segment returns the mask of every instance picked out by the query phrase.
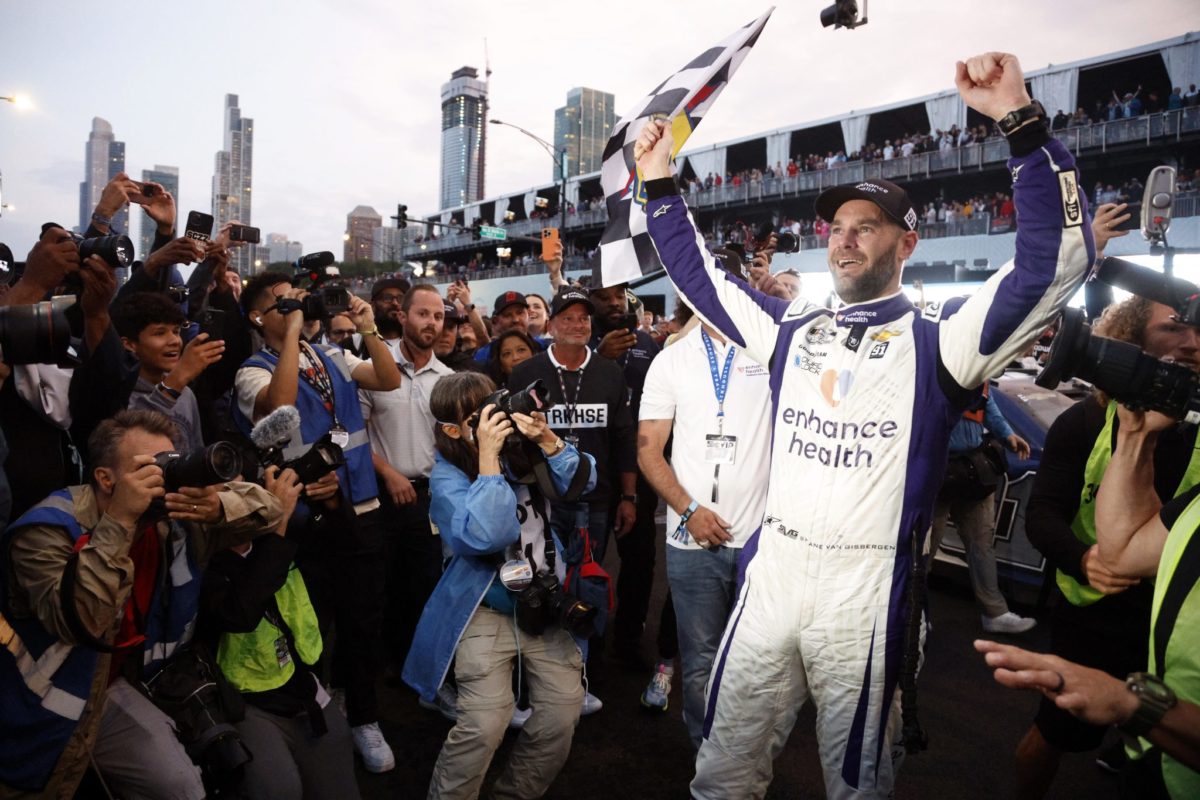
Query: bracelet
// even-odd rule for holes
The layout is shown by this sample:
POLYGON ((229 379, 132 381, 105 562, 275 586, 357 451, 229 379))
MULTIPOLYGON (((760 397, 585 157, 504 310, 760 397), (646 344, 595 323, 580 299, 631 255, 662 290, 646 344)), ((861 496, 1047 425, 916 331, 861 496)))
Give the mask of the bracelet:
POLYGON ((366 330, 361 330, 357 331, 360 335, 365 336, 374 336, 381 339, 380 333, 377 326, 375 326, 370 329, 366 330))
POLYGON ((170 397, 174 400, 179 400, 181 396, 181 392, 174 389, 168 386, 161 380, 156 386, 156 390, 170 397))
POLYGON ((685 526, 690 518, 699 507, 698 502, 693 499, 685 511, 680 516, 680 526, 685 526))
POLYGON ((558 438, 555 443, 553 449, 549 451, 542 450, 547 457, 553 457, 562 453, 566 446, 566 442, 562 438, 558 438))
POLYGON ((91 216, 91 222, 97 225, 97 226, 110 227, 112 222, 112 218, 104 216, 98 212, 94 212, 91 216))
POLYGON ((620 496, 620 500, 630 502, 636 504, 638 499, 636 494, 623 494, 620 496))

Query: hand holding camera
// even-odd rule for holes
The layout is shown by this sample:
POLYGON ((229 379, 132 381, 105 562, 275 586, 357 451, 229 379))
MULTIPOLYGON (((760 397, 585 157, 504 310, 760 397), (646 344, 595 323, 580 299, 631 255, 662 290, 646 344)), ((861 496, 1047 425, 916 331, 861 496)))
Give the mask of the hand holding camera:
POLYGON ((34 246, 26 258, 26 269, 18 284, 28 284, 32 290, 36 290, 36 302, 62 284, 67 274, 78 270, 80 263, 78 247, 69 233, 63 229, 55 227, 48 229, 34 246))
POLYGON ((156 462, 156 457, 151 455, 136 455, 134 459, 135 468, 124 474, 114 483, 112 499, 105 513, 131 532, 153 501, 165 495, 163 470, 156 462))
POLYGON ((326 502, 327 505, 336 506, 339 493, 339 479, 336 471, 331 471, 323 476, 318 480, 304 485, 303 490, 306 500, 310 502, 326 502))
POLYGON ((602 339, 597 348, 597 354, 615 361, 620 358, 637 343, 637 337, 635 333, 625 328, 620 328, 609 332, 602 339))
POLYGON ((371 304, 356 295, 350 294, 349 299, 349 306, 346 313, 354 324, 359 333, 366 333, 375 329, 374 313, 371 304))
POLYGON ((130 195, 129 200, 142 206, 150 218, 156 222, 158 234, 166 236, 172 235, 175 229, 177 212, 173 196, 160 184, 152 182, 142 182, 140 186, 140 191, 130 195))
POLYGON ((514 433, 514 426, 509 416, 499 409, 495 403, 489 403, 482 408, 476 428, 476 436, 480 457, 482 473, 485 460, 487 463, 496 462, 497 468, 493 474, 499 474, 498 463, 500 454, 504 446, 506 439, 514 433))
POLYGON ((104 217, 111 218, 116 214, 135 197, 139 199, 143 197, 141 184, 129 178, 126 173, 120 172, 104 187, 101 197, 95 209, 95 213, 104 217))
POLYGON ((117 287, 116 274, 99 255, 91 255, 81 262, 78 273, 83 286, 79 301, 85 318, 107 317, 109 307, 116 292, 117 287))
POLYGON ((143 263, 143 269, 151 276, 157 276, 162 268, 177 264, 187 264, 200 262, 204 256, 204 248, 202 243, 192 238, 182 237, 174 240, 150 254, 143 263))
POLYGON ((282 512, 282 517, 274 532, 282 538, 286 533, 287 525, 294 511, 300 496, 304 490, 304 486, 300 483, 296 472, 290 468, 286 468, 281 471, 277 465, 270 465, 264 471, 264 487, 280 501, 282 512))
POLYGON ((214 524, 223 520, 223 509, 218 496, 219 486, 211 485, 202 487, 183 486, 172 492, 165 494, 164 499, 169 518, 178 521, 188 521, 203 524, 214 524))
POLYGON ((545 415, 539 412, 535 411, 529 414, 514 412, 511 417, 519 432, 527 439, 541 446, 543 450, 548 452, 556 447, 558 442, 558 436, 549 428, 545 415))

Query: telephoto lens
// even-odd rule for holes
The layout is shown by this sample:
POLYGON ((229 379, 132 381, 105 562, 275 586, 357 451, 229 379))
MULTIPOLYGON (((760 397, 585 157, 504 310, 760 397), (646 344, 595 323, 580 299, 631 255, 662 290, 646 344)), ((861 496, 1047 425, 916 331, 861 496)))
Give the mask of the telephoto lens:
POLYGON ((235 479, 242 470, 242 461, 239 451, 229 442, 219 441, 201 450, 188 453, 169 451, 155 455, 155 464, 163 470, 164 486, 167 492, 176 492, 183 486, 204 487, 235 479))
POLYGON ((134 247, 130 238, 122 234, 116 234, 87 238, 77 234, 71 234, 77 244, 81 262, 92 255, 99 255, 113 270, 124 267, 128 267, 134 262, 134 247))
POLYGON ((9 365, 34 364, 64 364, 69 356, 71 332, 65 309, 75 303, 75 297, 63 296, 34 304, 0 307, 0 360, 9 365))

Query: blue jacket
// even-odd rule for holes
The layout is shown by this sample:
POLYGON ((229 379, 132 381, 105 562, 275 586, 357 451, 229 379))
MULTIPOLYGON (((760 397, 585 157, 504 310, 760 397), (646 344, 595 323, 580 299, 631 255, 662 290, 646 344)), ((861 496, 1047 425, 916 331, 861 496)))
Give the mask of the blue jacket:
POLYGON ((950 435, 949 442, 949 450, 951 454, 967 452, 980 446, 983 441, 983 433, 985 429, 1001 439, 1006 439, 1013 434, 1013 430, 1001 413, 991 393, 986 397, 985 416, 985 425, 961 416, 950 435))
MULTIPOLYGON (((426 605, 415 634, 403 671, 403 679, 427 700, 432 701, 444 679, 462 634, 497 574, 497 567, 490 556, 520 539, 520 526, 516 513, 516 496, 508 480, 502 476, 480 476, 472 483, 465 474, 437 454, 430 478, 430 517, 453 556, 426 605)), ((562 453, 547 459, 555 483, 561 491, 565 491, 579 463, 580 452, 568 443, 562 453)), ((591 475, 583 493, 592 491, 596 478, 595 463, 591 456, 584 454, 592 463, 591 475)), ((556 542, 559 559, 562 555, 562 547, 556 542)))

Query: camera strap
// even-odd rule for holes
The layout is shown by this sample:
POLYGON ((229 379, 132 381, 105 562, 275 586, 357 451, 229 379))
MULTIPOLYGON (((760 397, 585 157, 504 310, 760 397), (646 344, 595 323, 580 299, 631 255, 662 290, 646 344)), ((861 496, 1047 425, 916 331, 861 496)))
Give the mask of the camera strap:
MULTIPOLYGON (((335 398, 333 382, 328 370, 320 356, 309 343, 301 341, 299 347, 304 359, 308 361, 308 367, 302 363, 298 365, 299 377, 317 393, 325 407, 332 417, 335 425, 339 425, 335 408, 335 398)), ((264 346, 264 349, 278 360, 280 353, 269 346, 264 346)))
POLYGON ((542 495, 554 503, 576 503, 582 494, 591 476, 591 462, 580 453, 579 462, 566 491, 560 494, 555 484, 544 456, 539 449, 533 459, 533 481, 530 486, 536 485, 542 495))
MULTIPOLYGON (((543 552, 548 574, 554 574, 556 565, 556 555, 553 534, 548 513, 538 513, 542 517, 544 533, 543 552)), ((531 497, 531 501, 539 506, 539 511, 544 512, 548 502, 536 482, 527 487, 531 497)), ((533 564, 532 551, 526 553, 527 559, 533 564)))

